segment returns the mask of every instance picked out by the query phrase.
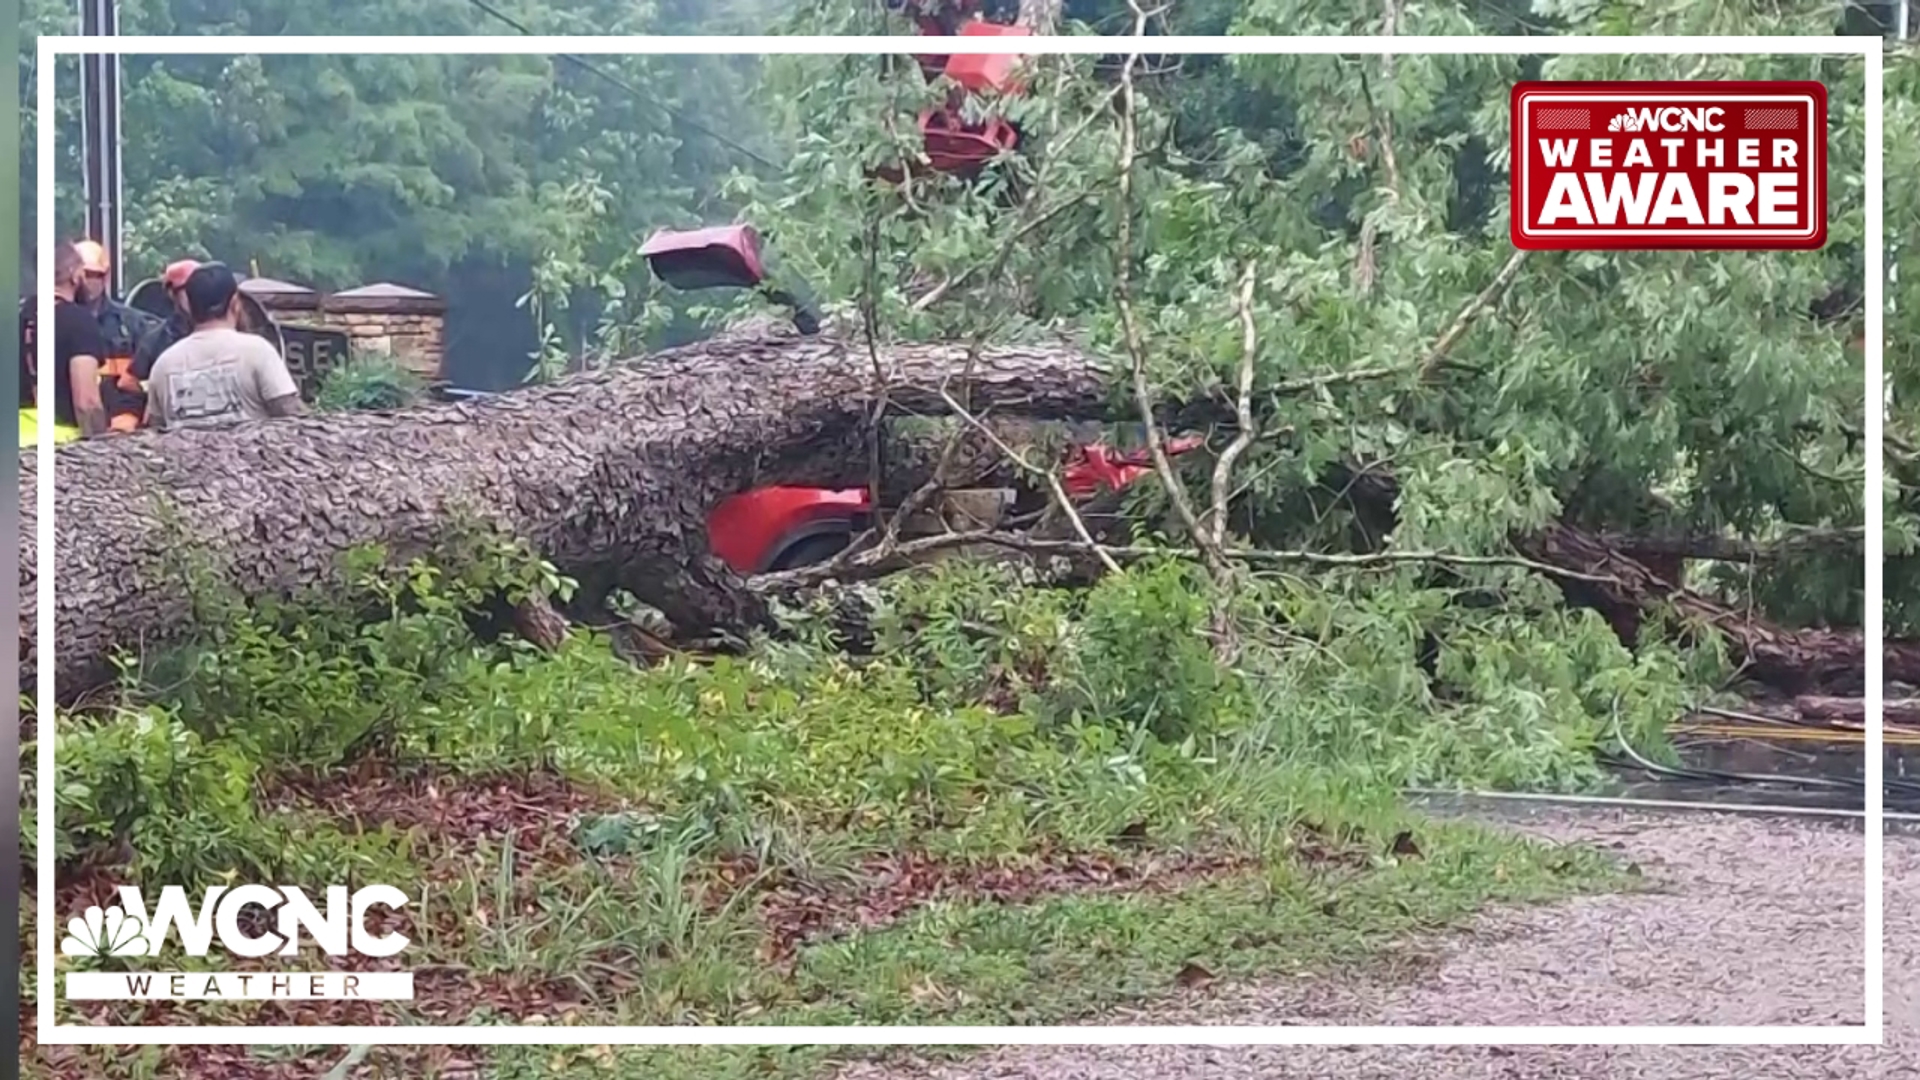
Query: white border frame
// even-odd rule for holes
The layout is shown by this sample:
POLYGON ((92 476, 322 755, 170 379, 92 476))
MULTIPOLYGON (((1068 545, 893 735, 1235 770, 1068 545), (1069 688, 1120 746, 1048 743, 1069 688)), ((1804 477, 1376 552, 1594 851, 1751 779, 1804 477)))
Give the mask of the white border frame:
MULTIPOLYGON (((1883 657, 1876 646, 1866 649, 1866 784, 1865 1020, 1862 1026, 1516 1026, 1186 1027, 1164 1026, 941 1027, 271 1026, 92 1026, 55 1024, 54 799, 54 469, 53 424, 41 423, 37 451, 37 897, 37 1042, 52 1045, 252 1044, 627 1045, 641 1044, 828 1045, 920 1044, 1491 1045, 1879 1045, 1883 1040, 1883 657)), ((1244 54, 1505 54, 1824 55, 1865 60, 1866 375, 1865 638, 1871 644, 1883 640, 1882 443, 1885 417, 1878 387, 1884 384, 1883 39, 1878 37, 1165 37, 1132 46, 1159 53, 1244 54)), ((38 276, 51 281, 54 244, 54 60, 65 55, 428 54, 874 55, 919 53, 929 48, 926 37, 577 37, 476 35, 441 37, 40 37, 38 44, 38 276)), ((1109 54, 1130 48, 1116 37, 951 38, 941 51, 960 54, 1109 54)), ((40 334, 39 399, 53 397, 52 338, 40 334)), ((38 325, 52 325, 52 293, 38 290, 38 325)))

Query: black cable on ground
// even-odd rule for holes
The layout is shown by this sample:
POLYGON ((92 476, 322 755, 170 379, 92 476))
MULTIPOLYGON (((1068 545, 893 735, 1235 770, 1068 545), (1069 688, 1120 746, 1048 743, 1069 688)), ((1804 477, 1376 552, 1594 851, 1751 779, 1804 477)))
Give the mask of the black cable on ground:
MULTIPOLYGON (((1726 783, 1746 783, 1837 790, 1858 790, 1864 795, 1866 784, 1864 779, 1743 773, 1723 770, 1683 766, 1679 767, 1660 765, 1639 754, 1624 737, 1616 708, 1613 720, 1614 739, 1632 761, 1627 761, 1604 751, 1596 751, 1596 759, 1603 764, 1618 768, 1637 769, 1651 774, 1673 778, 1726 783)), ((1883 777, 1882 790, 1884 802, 1888 795, 1904 795, 1920 802, 1920 783, 1883 777)))

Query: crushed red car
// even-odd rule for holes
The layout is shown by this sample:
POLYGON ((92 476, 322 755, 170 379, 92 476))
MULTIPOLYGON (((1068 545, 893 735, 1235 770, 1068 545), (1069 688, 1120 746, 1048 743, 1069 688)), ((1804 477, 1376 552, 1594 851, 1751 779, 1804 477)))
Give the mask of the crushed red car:
MULTIPOLYGON (((825 561, 847 547, 857 535, 875 521, 869 490, 781 486, 755 489, 723 500, 708 516, 709 542, 714 553, 741 575, 783 570, 825 561)), ((1147 450, 1120 450, 1098 443, 1073 447, 1061 481, 1071 500, 1078 502, 1127 487, 1154 471, 1147 450)), ((1183 454, 1204 444, 1197 436, 1168 440, 1169 455, 1183 454)))
MULTIPOLYGON (((869 490, 790 486, 770 486, 749 490, 721 501, 707 516, 711 551, 738 573, 746 575, 783 570, 825 561, 845 548, 876 519, 869 490)), ((756 231, 748 224, 685 230, 661 230, 648 239, 641 250, 653 274, 672 287, 687 290, 733 288, 752 290, 790 311, 802 334, 818 333, 819 317, 793 288, 773 285, 756 231)), ((1122 450, 1098 441, 1072 446, 1061 479, 1070 499, 1078 502, 1127 487, 1154 470, 1147 450, 1122 450)), ((1169 439, 1168 453, 1182 454, 1204 444, 1201 438, 1169 439)), ((442 396, 458 400, 489 396, 482 392, 442 388, 442 396)))

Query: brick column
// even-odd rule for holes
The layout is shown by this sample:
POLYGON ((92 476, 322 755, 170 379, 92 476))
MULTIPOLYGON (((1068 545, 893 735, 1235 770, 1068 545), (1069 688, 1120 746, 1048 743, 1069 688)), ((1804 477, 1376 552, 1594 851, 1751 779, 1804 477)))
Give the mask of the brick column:
POLYGON ((439 380, 444 360, 444 327, 446 302, 437 295, 390 283, 381 283, 330 294, 320 304, 322 325, 346 332, 356 353, 386 354, 427 380, 439 380))

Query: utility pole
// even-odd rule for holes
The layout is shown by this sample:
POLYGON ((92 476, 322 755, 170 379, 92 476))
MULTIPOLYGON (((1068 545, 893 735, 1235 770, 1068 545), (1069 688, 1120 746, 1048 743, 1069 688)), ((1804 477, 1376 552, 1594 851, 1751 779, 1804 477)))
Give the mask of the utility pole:
MULTIPOLYGON (((115 298, 124 295, 124 270, 122 253, 122 191, 120 138, 120 63, 117 55, 85 54, 81 55, 82 147, 87 236, 102 245, 110 260, 109 290, 115 298)), ((117 37, 118 21, 116 0, 78 0, 82 37, 117 37)))

